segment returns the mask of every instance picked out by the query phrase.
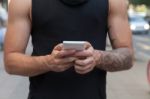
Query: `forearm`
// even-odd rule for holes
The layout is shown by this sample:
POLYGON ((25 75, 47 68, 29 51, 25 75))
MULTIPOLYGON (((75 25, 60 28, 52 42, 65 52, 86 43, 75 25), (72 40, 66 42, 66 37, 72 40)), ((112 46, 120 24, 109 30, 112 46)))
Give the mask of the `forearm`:
POLYGON ((49 71, 47 65, 46 67, 46 62, 45 60, 46 56, 40 56, 36 57, 28 56, 23 54, 17 53, 12 53, 8 55, 5 58, 5 65, 6 71, 10 74, 20 75, 25 76, 35 76, 40 74, 45 73, 49 71))
POLYGON ((109 51, 97 51, 97 54, 101 55, 100 56, 100 58, 99 58, 97 67, 103 70, 109 71, 112 72, 125 70, 130 69, 133 65, 133 53, 130 49, 126 48, 120 48, 115 50, 109 51))

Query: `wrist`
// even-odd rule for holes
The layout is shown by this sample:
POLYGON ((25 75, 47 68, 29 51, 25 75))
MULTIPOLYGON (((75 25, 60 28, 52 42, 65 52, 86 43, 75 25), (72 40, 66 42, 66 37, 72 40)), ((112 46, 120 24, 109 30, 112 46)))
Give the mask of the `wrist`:
POLYGON ((51 62, 51 56, 49 55, 45 55, 47 56, 41 56, 42 64, 44 65, 42 65, 46 72, 47 70, 47 72, 50 71, 51 71, 51 65, 53 65, 49 62, 51 62))
POLYGON ((102 51, 98 50, 95 50, 94 53, 95 58, 96 66, 99 66, 101 64, 102 56, 102 51))

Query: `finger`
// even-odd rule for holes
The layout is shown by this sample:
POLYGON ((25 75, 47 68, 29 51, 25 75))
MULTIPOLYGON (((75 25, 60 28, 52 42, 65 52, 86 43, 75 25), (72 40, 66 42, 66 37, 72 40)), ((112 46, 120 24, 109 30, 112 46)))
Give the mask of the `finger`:
POLYGON ((88 70, 88 69, 93 67, 91 64, 90 65, 84 66, 84 67, 79 65, 75 65, 75 69, 79 71, 84 71, 88 70))
POLYGON ((66 69, 74 66, 74 63, 67 63, 62 65, 64 66, 62 67, 66 68, 66 69))
POLYGON ((58 65, 53 68, 53 71, 56 72, 62 72, 68 69, 74 65, 71 63, 68 64, 58 65))
POLYGON ((74 50, 64 50, 60 51, 59 53, 57 53, 56 57, 60 58, 72 56, 74 55, 76 51, 74 50))
POLYGON ((55 50, 61 51, 63 48, 63 44, 61 43, 57 45, 54 47, 54 51, 55 50))
POLYGON ((94 62, 94 58, 93 57, 89 57, 83 60, 77 60, 76 59, 75 64, 82 66, 86 66, 92 64, 94 62))
POLYGON ((60 65, 58 71, 61 72, 68 70, 69 68, 73 67, 73 63, 70 63, 66 64, 60 65))
POLYGON ((76 52, 74 55, 74 57, 88 57, 93 55, 93 52, 94 50, 91 46, 89 49, 81 51, 76 52))
POLYGON ((60 65, 70 63, 75 61, 77 59, 74 57, 68 57, 70 58, 57 59, 55 61, 56 64, 60 65))
POLYGON ((86 41, 85 45, 85 49, 87 49, 92 46, 89 42, 86 41))
POLYGON ((80 74, 86 74, 90 72, 95 68, 93 67, 91 67, 87 69, 82 71, 82 70, 75 69, 76 72, 80 74))

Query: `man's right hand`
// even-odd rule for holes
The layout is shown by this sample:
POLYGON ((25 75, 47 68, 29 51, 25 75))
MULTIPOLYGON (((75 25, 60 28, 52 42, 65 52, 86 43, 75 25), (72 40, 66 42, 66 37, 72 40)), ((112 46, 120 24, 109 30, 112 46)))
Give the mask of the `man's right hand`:
POLYGON ((58 72, 62 72, 68 69, 74 65, 74 62, 76 58, 71 56, 73 56, 73 53, 74 55, 76 51, 74 50, 64 50, 63 48, 63 44, 59 44, 57 45, 56 45, 51 54, 52 55, 47 55, 46 59, 46 63, 47 67, 51 70, 50 71, 58 72))

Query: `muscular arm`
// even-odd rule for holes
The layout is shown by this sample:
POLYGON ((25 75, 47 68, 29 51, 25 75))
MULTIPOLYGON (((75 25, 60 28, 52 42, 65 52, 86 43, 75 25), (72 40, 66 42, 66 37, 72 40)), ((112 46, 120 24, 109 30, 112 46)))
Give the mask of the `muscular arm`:
POLYGON ((9 6, 9 15, 7 31, 5 40, 4 53, 4 58, 6 71, 11 74, 21 75, 26 76, 33 76, 47 72, 49 70, 45 67, 45 63, 44 60, 45 56, 36 57, 32 57, 27 55, 25 55, 25 49, 26 49, 30 34, 31 24, 31 22, 29 16, 31 4, 31 0, 12 0, 9 6))
POLYGON ((125 70, 131 68, 133 64, 133 55, 132 38, 132 34, 129 27, 127 12, 127 6, 125 0, 109 0, 110 7, 109 18, 109 23, 108 21, 109 27, 109 35, 113 49, 112 51, 96 51, 97 55, 99 55, 100 58, 98 62, 98 68, 108 71, 112 72, 117 71, 125 70))

